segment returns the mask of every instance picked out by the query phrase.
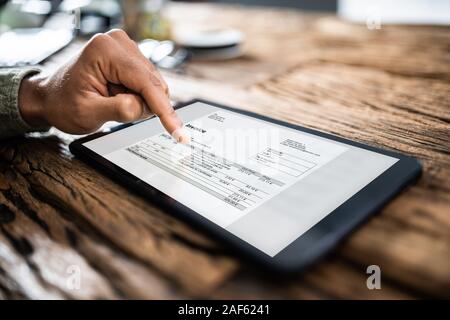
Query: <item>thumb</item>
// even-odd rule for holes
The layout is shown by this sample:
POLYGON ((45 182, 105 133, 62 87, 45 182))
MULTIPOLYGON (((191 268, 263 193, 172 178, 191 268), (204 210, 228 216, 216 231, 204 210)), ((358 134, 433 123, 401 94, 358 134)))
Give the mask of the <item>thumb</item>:
POLYGON ((110 121, 116 121, 126 123, 149 117, 151 114, 148 108, 140 96, 132 93, 124 93, 109 97, 100 97, 96 107, 96 111, 99 117, 103 122, 110 121))

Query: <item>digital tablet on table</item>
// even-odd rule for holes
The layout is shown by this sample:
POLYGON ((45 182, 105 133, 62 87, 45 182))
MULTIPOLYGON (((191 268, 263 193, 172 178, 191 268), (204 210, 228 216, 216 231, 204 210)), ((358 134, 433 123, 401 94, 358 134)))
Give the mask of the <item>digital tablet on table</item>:
POLYGON ((184 122, 192 141, 187 145, 179 144, 165 131, 156 117, 131 125, 126 125, 110 132, 100 133, 85 137, 72 143, 69 147, 73 153, 167 211, 198 227, 228 245, 232 251, 265 266, 281 271, 297 271, 309 265, 333 247, 346 235, 419 176, 422 168, 417 160, 397 153, 376 148, 328 134, 206 101, 194 100, 177 107, 177 112, 184 122))

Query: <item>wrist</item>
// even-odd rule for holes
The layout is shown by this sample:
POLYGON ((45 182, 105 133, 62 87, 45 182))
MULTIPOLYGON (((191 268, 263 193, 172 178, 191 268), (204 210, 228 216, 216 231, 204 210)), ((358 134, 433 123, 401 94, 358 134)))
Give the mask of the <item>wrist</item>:
POLYGON ((44 111, 44 101, 45 95, 44 95, 42 83, 43 83, 43 79, 38 76, 40 75, 32 75, 24 78, 21 83, 19 91, 18 107, 23 120, 32 127, 45 127, 49 125, 45 118, 44 111))

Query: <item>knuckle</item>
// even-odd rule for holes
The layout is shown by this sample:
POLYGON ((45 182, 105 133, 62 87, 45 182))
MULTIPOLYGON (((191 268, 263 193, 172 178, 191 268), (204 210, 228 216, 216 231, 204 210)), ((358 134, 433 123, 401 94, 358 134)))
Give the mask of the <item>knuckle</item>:
POLYGON ((91 39, 91 40, 88 44, 88 48, 98 48, 102 49, 103 48, 109 43, 111 39, 108 35, 101 33, 94 35, 91 39))
POLYGON ((122 122, 131 122, 137 119, 138 117, 135 115, 137 114, 133 108, 127 107, 122 107, 120 110, 120 118, 122 122))
POLYGON ((119 116, 122 121, 126 122, 130 122, 135 120, 139 118, 140 116, 141 111, 137 107, 135 101, 130 97, 124 97, 119 108, 119 116))
POLYGON ((149 68, 150 72, 154 72, 157 71, 156 66, 148 59, 145 60, 148 62, 147 64, 149 68))
POLYGON ((154 73, 150 73, 150 79, 152 84, 157 87, 163 87, 163 83, 158 76, 154 73))
POLYGON ((168 83, 163 82, 163 88, 165 93, 169 93, 169 88, 167 84, 168 83))
POLYGON ((107 32, 107 35, 116 36, 124 37, 128 38, 128 37, 127 33, 124 30, 116 28, 114 29, 113 29, 107 32))
POLYGON ((129 95, 123 95, 121 98, 121 105, 126 107, 128 108, 132 107, 134 103, 132 102, 134 102, 133 98, 129 95))
POLYGON ((162 88, 162 89, 166 91, 168 88, 168 86, 160 72, 156 71, 155 73, 160 83, 160 85, 162 88))

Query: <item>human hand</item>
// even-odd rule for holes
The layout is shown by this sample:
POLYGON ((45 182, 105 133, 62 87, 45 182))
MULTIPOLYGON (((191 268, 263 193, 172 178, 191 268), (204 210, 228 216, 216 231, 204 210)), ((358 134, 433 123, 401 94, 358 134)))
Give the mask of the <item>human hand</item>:
POLYGON ((86 134, 96 130, 107 121, 129 122, 148 117, 153 114, 157 116, 165 128, 177 141, 187 143, 187 137, 184 133, 181 121, 170 104, 168 86, 151 62, 142 55, 135 42, 130 39, 123 30, 113 30, 105 34, 98 34, 92 38, 79 54, 48 76, 36 75, 23 80, 19 94, 19 108, 22 116, 27 123, 33 126, 53 126, 70 134, 86 134))

